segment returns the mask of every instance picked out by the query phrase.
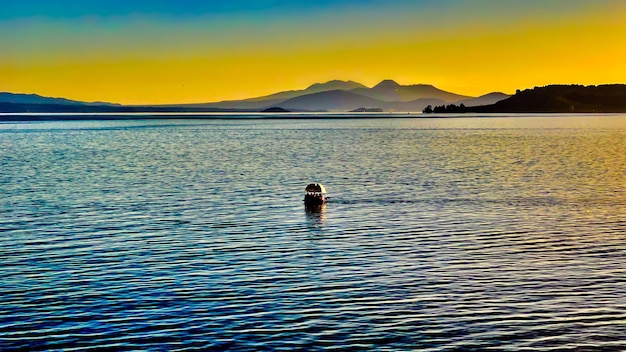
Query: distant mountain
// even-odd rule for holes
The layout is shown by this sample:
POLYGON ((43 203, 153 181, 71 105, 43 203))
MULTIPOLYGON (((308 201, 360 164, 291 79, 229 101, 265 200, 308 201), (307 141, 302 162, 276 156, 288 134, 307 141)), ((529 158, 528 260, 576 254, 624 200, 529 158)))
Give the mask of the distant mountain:
MULTIPOLYGON (((451 106, 450 111, 455 111, 453 104, 466 106, 461 112, 498 113, 568 113, 573 112, 626 113, 626 85, 620 84, 591 86, 573 85, 553 85, 520 91, 511 97, 501 93, 492 93, 476 98, 455 99, 463 96, 443 91, 428 85, 402 86, 391 80, 386 80, 371 88, 365 88, 354 82, 333 81, 322 84, 313 85, 301 91, 283 92, 270 96, 235 102, 229 107, 221 108, 211 104, 168 105, 154 106, 129 106, 107 103, 89 103, 60 98, 43 97, 35 94, 22 94, 0 93, 0 113, 93 113, 108 112, 112 113, 133 112, 161 113, 206 112, 248 112, 265 110, 274 111, 281 109, 292 111, 370 111, 421 112, 428 104, 434 108, 451 106), (295 94, 292 98, 283 99, 275 98, 282 95, 287 96, 295 94), (322 90, 335 87, 350 88, 342 89, 322 90), (415 96, 423 96, 410 100, 403 100, 415 96)), ((0 121, 10 118, 0 116, 0 121)))
POLYGON ((384 80, 370 89, 359 82, 349 81, 333 80, 323 83, 315 83, 305 89, 280 92, 265 96, 248 99, 207 103, 142 106, 123 106, 118 104, 94 102, 83 102, 60 98, 52 98, 31 94, 0 93, 0 103, 14 104, 0 106, 0 111, 13 112, 130 112, 138 111, 155 112, 179 112, 188 111, 192 112, 233 111, 262 111, 269 108, 278 107, 294 111, 349 111, 362 108, 366 110, 371 109, 387 111, 422 111, 426 105, 441 104, 463 100, 469 97, 441 90, 431 85, 415 85, 403 86, 392 80, 384 80))
MULTIPOLYGON (((369 88, 358 82, 334 80, 324 83, 316 83, 302 90, 285 91, 265 96, 248 99, 196 104, 173 105, 177 107, 235 109, 257 109, 262 110, 274 106, 278 106, 290 109, 309 110, 327 110, 338 111, 336 102, 325 102, 316 107, 311 106, 308 102, 319 98, 290 101, 292 99, 312 94, 338 90, 347 91, 383 102, 370 108, 382 108, 388 111, 421 111, 421 103, 409 103, 422 99, 437 99, 446 102, 454 102, 465 99, 469 99, 470 97, 444 91, 433 86, 424 84, 404 86, 392 80, 384 80, 373 87, 369 88), (307 104, 297 106, 291 105, 306 100, 307 104), (402 102, 411 104, 383 104, 392 102, 402 102), (288 101, 289 106, 284 104, 288 101)), ((324 99, 330 99, 330 95, 323 95, 324 99)), ((352 102, 348 102, 344 106, 352 106, 352 102)), ((371 107, 359 106, 354 109, 371 107)))
POLYGON ((446 104, 446 102, 440 99, 428 98, 422 98, 407 102, 389 102, 385 103, 382 107, 385 111, 396 112, 421 112, 425 107, 429 105, 434 106, 444 104, 446 104))
MULTIPOLYGON (((342 89, 302 95, 281 102, 273 101, 265 107, 278 106, 289 109, 311 110, 318 111, 349 111, 357 109, 381 109, 385 111, 414 112, 420 112, 428 105, 444 104, 450 102, 455 102, 460 100, 477 99, 441 90, 431 85, 415 85, 403 86, 392 80, 383 80, 372 88, 368 88, 355 82, 350 82, 360 87, 349 89, 350 85, 344 84, 339 85, 342 89), (339 93, 345 92, 353 94, 339 93)), ((307 90, 316 89, 321 89, 338 86, 333 81, 323 84, 310 86, 307 90)), ((484 101, 488 103, 495 101, 495 96, 481 99, 476 102, 484 101)), ((231 106, 239 106, 235 104, 231 106)))
POLYGON ((349 111, 352 112, 359 112, 363 113, 367 112, 374 113, 381 113, 384 111, 380 108, 364 108, 363 107, 349 111))
POLYGON ((115 112, 119 112, 125 107, 112 105, 97 105, 75 104, 64 103, 58 104, 34 103, 22 103, 0 102, 0 112, 5 113, 84 113, 115 112))
POLYGON ((400 96, 399 91, 401 87, 398 83, 392 80, 384 80, 371 88, 364 87, 353 89, 352 92, 365 96, 376 99, 389 102, 396 101, 402 101, 400 96))
POLYGON ((463 104, 468 107, 494 104, 499 101, 500 101, 508 98, 512 96, 502 93, 498 92, 494 92, 475 98, 470 98, 455 102, 453 103, 458 105, 463 104))
POLYGON ((362 84, 357 82, 351 81, 332 80, 325 83, 316 83, 311 85, 303 91, 309 93, 328 91, 333 90, 350 90, 358 88, 367 88, 362 84))
POLYGON ((211 103, 175 105, 181 107, 207 107, 233 109, 263 109, 271 105, 277 105, 286 100, 297 97, 320 92, 335 90, 349 90, 357 88, 367 88, 363 85, 353 81, 332 80, 324 83, 316 83, 302 90, 293 90, 280 92, 265 96, 241 100, 224 101, 211 103))
MULTIPOLYGON (((0 102, 0 112, 3 113, 136 113, 140 112, 153 113, 166 113, 207 112, 249 112, 257 110, 233 110, 202 108, 185 108, 169 106, 133 106, 111 105, 94 105, 72 104, 41 104, 37 103, 33 104, 23 103, 6 103, 0 102)), ((4 119, 0 115, 0 120, 4 119)))
POLYGON ((48 104, 71 105, 98 106, 106 105, 111 106, 120 106, 120 104, 117 104, 105 102, 86 102, 66 99, 64 98, 58 98, 46 97, 35 94, 21 94, 4 92, 0 92, 0 103, 29 104, 48 104))
MULTIPOLYGON (((282 98, 255 100, 258 98, 253 98, 254 99, 226 101, 211 103, 204 103, 159 105, 161 107, 168 108, 191 109, 210 109, 233 110, 261 110, 269 107, 276 106, 288 98, 282 98)), ((298 94, 294 94, 294 96, 299 96, 298 94)), ((287 92, 280 92, 283 93, 289 93, 287 92)), ((290 94, 285 94, 287 96, 290 94)))
POLYGON ((626 85, 620 84, 612 85, 585 86, 579 85, 552 85, 519 91, 515 95, 491 105, 474 107, 467 110, 471 112, 486 112, 535 113, 569 113, 573 112, 596 113, 626 113, 626 85))
POLYGON ((511 97, 501 93, 490 93, 476 98, 472 98, 441 90, 433 86, 424 84, 403 86, 392 80, 384 80, 370 89, 359 83, 350 81, 333 81, 312 85, 303 90, 282 92, 267 96, 238 101, 203 104, 168 105, 146 106, 127 106, 109 103, 87 102, 29 94, 0 93, 0 112, 11 113, 36 113, 55 112, 60 113, 73 112, 77 113, 118 112, 222 112, 229 111, 242 112, 261 111, 271 108, 293 111, 370 111, 421 112, 428 104, 433 107, 464 104, 466 112, 522 113, 612 112, 626 112, 626 85, 620 84, 591 86, 573 85, 553 85, 520 91, 511 97))
POLYGON ((340 90, 332 90, 305 95, 286 100, 279 104, 280 107, 290 110, 328 111, 348 111, 361 108, 377 108, 384 104, 384 102, 357 94, 350 91, 340 90))
POLYGON ((392 80, 384 80, 372 88, 358 88, 351 90, 352 92, 380 100, 391 102, 401 101, 402 102, 407 102, 425 98, 432 99, 439 99, 448 102, 453 102, 470 98, 470 97, 441 90, 431 85, 421 84, 403 86, 392 80))
POLYGON ((336 90, 311 94, 290 99, 279 104, 280 107, 292 110, 321 111, 334 111, 332 112, 360 110, 368 111, 378 110, 390 112, 420 112, 428 105, 433 105, 445 104, 446 102, 440 99, 424 98, 406 102, 389 102, 376 99, 357 94, 352 91, 336 90))

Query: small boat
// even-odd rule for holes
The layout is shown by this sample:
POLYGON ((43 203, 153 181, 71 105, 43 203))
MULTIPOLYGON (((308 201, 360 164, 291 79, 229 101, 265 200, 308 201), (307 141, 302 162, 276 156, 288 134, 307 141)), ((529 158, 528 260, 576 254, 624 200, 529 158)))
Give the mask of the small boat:
POLYGON ((305 195, 304 200, 305 206, 315 206, 322 205, 326 203, 328 199, 325 187, 321 184, 317 183, 313 183, 306 186, 305 191, 305 195))

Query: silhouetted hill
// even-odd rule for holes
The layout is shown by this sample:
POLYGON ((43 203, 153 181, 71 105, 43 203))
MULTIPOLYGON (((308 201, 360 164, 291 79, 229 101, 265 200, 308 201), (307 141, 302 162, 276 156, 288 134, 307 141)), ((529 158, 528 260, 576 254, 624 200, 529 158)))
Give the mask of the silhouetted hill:
POLYGON ((412 100, 428 98, 431 99, 440 99, 448 102, 459 101, 457 100, 472 98, 472 97, 449 92, 439 89, 431 85, 421 84, 415 85, 403 86, 400 91, 402 96, 403 96, 403 100, 412 100))
POLYGON ((325 111, 344 111, 363 110, 368 111, 379 110, 391 112, 420 112, 428 105, 432 105, 445 104, 446 102, 440 99, 424 98, 406 102, 389 102, 376 99, 357 94, 352 91, 335 90, 333 91, 316 93, 298 97, 280 103, 280 106, 292 110, 325 111))
POLYGON ((248 112, 257 110, 242 110, 197 108, 186 108, 167 106, 126 106, 108 105, 54 104, 34 104, 12 103, 0 103, 0 112, 5 113, 135 113, 144 112, 165 113, 201 112, 248 112))
POLYGON ((30 104, 49 104, 72 105, 95 105, 100 106, 105 105, 116 106, 120 106, 120 104, 117 104, 105 102, 87 102, 72 100, 61 98, 46 97, 35 94, 24 94, 4 92, 0 92, 0 103, 30 104))
POLYGON ((228 101, 212 103, 177 104, 157 105, 155 106, 166 108, 191 109, 208 109, 231 110, 244 110, 257 111, 269 107, 278 105, 286 99, 269 99, 265 100, 244 100, 228 101))
POLYGON ((370 89, 379 90, 393 90, 397 89, 402 86, 401 85, 395 81, 390 79, 385 79, 380 82, 370 89))
POLYGON ((350 90, 358 88, 367 88, 362 84, 357 82, 351 81, 332 80, 325 83, 316 83, 311 85, 304 90, 305 92, 310 93, 320 92, 334 90, 350 90))
POLYGON ((491 105, 468 108, 469 112, 479 112, 544 113, 564 113, 575 112, 598 113, 621 113, 626 112, 626 85, 620 84, 608 85, 589 86, 575 85, 553 85, 520 91, 511 97, 491 105))
POLYGON ((0 102, 19 104, 23 105, 3 105, 0 112, 83 112, 87 113, 98 112, 186 112, 259 111, 272 107, 283 107, 292 111, 348 111, 360 108, 371 109, 381 109, 385 111, 421 111, 426 105, 438 104, 463 99, 467 97, 438 89, 430 85, 417 85, 403 86, 392 80, 384 80, 370 89, 354 81, 333 80, 325 83, 315 83, 303 90, 285 91, 266 96, 248 99, 210 103, 156 105, 148 106, 133 106, 105 103, 89 103, 59 98, 52 98, 31 94, 22 94, 0 93, 0 102), (339 91, 345 91, 351 94, 335 93, 339 91), (327 94, 315 95, 328 92, 336 92, 327 94))
POLYGON ((396 112, 421 112, 426 106, 430 105, 434 106, 436 105, 445 104, 446 102, 440 99, 426 98, 422 98, 407 102, 387 102, 382 105, 382 107, 385 111, 396 112))
POLYGON ((272 105, 280 105, 281 102, 293 98, 319 92, 335 90, 349 90, 365 86, 357 82, 351 81, 332 80, 324 83, 315 83, 305 89, 279 92, 270 95, 241 100, 224 101, 220 102, 195 104, 175 105, 181 107, 207 107, 227 109, 260 109, 272 105))
POLYGON ((463 104, 468 107, 474 106, 487 105, 495 104, 497 102, 508 98, 512 96, 503 93, 497 92, 492 92, 494 93, 489 93, 476 98, 472 98, 454 102, 454 103, 458 105, 463 104))
POLYGON ((371 88, 364 87, 353 89, 352 92, 365 96, 376 99, 389 102, 394 101, 401 101, 400 95, 398 94, 398 90, 401 86, 396 82, 392 80, 384 80, 371 88))
POLYGON ((384 102, 344 90, 334 90, 310 94, 290 99, 280 103, 281 107, 292 110, 293 109, 316 111, 349 111, 363 107, 368 108, 376 108, 381 106, 384 102))
POLYGON ((377 113, 381 113, 384 111, 380 108, 365 108, 361 107, 350 111, 351 112, 366 112, 377 113))
POLYGON ((120 112, 125 108, 120 106, 106 105, 93 105, 71 104, 63 103, 65 104, 25 103, 8 103, 0 102, 0 112, 7 113, 86 113, 109 112, 120 112))
POLYGON ((392 80, 384 80, 372 88, 358 88, 351 90, 352 92, 376 99, 390 102, 394 102, 398 101, 405 102, 413 101, 419 99, 439 99, 445 102, 452 102, 470 98, 470 97, 444 91, 437 88, 431 85, 421 84, 403 86, 392 80))
POLYGON ((371 88, 365 88, 358 83, 350 81, 332 81, 321 84, 315 84, 301 91, 282 92, 270 96, 241 101, 234 101, 229 103, 171 105, 143 106, 126 106, 108 103, 89 103, 60 98, 43 97, 35 94, 22 94, 0 93, 0 112, 11 113, 54 113, 143 112, 252 112, 274 107, 279 107, 292 111, 351 111, 356 109, 407 112, 423 111, 428 104, 433 107, 464 104, 466 112, 518 112, 522 113, 535 112, 626 112, 626 85, 617 84, 593 86, 571 85, 553 85, 520 91, 509 97, 502 93, 492 93, 476 98, 469 99, 461 95, 443 91, 430 85, 417 85, 403 86, 392 80, 385 80, 371 88), (275 97, 297 95, 287 99, 280 99, 275 97), (323 90, 337 87, 353 89, 343 89, 323 90))
POLYGON ((287 113, 291 111, 284 109, 280 107, 270 107, 265 109, 264 109, 260 112, 269 113, 287 113))
MULTIPOLYGON (((470 97, 444 91, 433 86, 424 84, 403 86, 392 80, 384 80, 373 87, 369 88, 357 82, 351 81, 346 81, 335 80, 324 83, 316 83, 302 90, 285 91, 266 96, 241 100, 225 101, 213 103, 174 105, 178 107, 209 108, 234 109, 261 109, 273 106, 284 106, 283 102, 295 98, 328 91, 340 90, 349 91, 370 98, 386 102, 411 102, 420 99, 438 99, 444 102, 453 102, 470 98, 470 97)), ((400 111, 421 111, 423 107, 419 107, 415 104, 407 104, 415 107, 408 110, 400 109, 400 111)), ((313 108, 313 110, 328 110, 321 106, 313 108)), ((307 104, 307 107, 299 107, 299 109, 312 109, 307 104)), ((397 108, 391 107, 385 110, 394 110, 397 108)))

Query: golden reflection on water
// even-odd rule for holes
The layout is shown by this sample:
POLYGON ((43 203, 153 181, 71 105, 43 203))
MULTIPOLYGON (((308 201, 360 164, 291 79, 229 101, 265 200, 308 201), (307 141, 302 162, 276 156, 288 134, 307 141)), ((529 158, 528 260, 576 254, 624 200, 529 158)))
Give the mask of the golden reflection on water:
POLYGON ((29 345, 37 350, 63 350, 75 345, 74 337, 87 333, 99 338, 85 342, 84 349, 107 348, 106 342, 130 343, 141 351, 169 347, 211 350, 256 350, 261 342, 272 349, 376 349, 383 340, 393 350, 537 350, 574 349, 625 350, 626 202, 624 195, 626 160, 626 114, 623 128, 591 116, 596 128, 580 128, 580 117, 555 121, 555 127, 540 128, 549 121, 530 116, 514 119, 405 119, 419 127, 397 127, 394 119, 280 120, 134 121, 30 123, 22 128, 0 123, 0 261, 4 275, 0 291, 4 318, 0 317, 0 339, 3 350, 19 350, 29 345), (321 179, 333 189, 329 205, 303 208, 300 186, 290 180, 321 179), (179 336, 189 337, 190 345, 180 341, 179 336), (146 339, 145 326, 155 338, 146 339))

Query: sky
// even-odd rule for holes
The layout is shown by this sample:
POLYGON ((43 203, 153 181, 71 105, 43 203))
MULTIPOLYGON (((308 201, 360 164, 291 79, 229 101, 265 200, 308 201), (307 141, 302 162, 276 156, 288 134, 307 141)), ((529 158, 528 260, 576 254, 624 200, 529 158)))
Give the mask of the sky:
POLYGON ((432 84, 441 89, 465 95, 477 96, 495 91, 512 93, 516 90, 551 84, 585 84, 626 83, 626 0, 319 0, 232 0, 226 1, 166 0, 0 0, 0 92, 29 93, 87 101, 105 101, 129 104, 197 103, 248 98, 286 90, 304 89, 311 84, 335 79, 356 81, 371 86, 384 79, 392 79, 401 84, 432 84))

